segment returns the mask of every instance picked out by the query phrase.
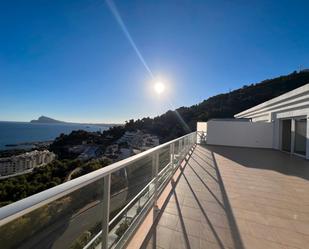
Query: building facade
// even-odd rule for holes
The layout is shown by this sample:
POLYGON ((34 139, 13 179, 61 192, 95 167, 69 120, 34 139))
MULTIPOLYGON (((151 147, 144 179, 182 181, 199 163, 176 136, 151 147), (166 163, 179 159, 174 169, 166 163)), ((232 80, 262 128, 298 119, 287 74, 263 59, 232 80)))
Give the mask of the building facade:
POLYGON ((29 152, 19 155, 4 158, 0 158, 0 178, 11 176, 18 174, 26 173, 31 171, 36 167, 43 166, 51 162, 56 158, 55 154, 47 150, 41 151, 34 150, 34 151, 29 152))
POLYGON ((309 83, 303 86, 260 104, 235 115, 233 120, 223 119, 210 120, 206 123, 198 123, 197 131, 207 134, 206 143, 216 145, 263 148, 270 148, 279 150, 309 159, 309 83))
POLYGON ((235 115, 235 118, 245 118, 249 119, 253 122, 257 122, 272 123, 272 148, 277 149, 302 156, 309 159, 309 121, 308 123, 309 115, 309 83, 303 86, 279 96, 242 112, 235 115))

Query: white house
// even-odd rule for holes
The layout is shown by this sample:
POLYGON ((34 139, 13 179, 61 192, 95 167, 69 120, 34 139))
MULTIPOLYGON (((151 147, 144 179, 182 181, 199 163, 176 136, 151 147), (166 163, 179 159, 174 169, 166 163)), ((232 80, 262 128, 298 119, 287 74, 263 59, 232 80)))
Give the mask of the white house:
MULTIPOLYGON (((264 148, 271 148, 280 150, 308 158, 309 160, 309 83, 303 86, 260 104, 235 115, 235 120, 211 120, 207 122, 207 144, 238 146, 264 148)), ((202 127, 199 123, 198 130, 202 127)))

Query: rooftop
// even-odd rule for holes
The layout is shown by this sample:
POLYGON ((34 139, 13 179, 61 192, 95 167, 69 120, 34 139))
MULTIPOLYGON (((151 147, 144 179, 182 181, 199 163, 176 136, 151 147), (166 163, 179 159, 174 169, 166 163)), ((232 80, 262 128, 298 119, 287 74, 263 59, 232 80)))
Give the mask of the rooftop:
POLYGON ((171 191, 162 205, 160 214, 144 242, 143 247, 152 248, 153 242, 159 249, 184 248, 235 248, 239 249, 246 248, 276 249, 293 248, 306 248, 309 243, 309 166, 306 160, 277 151, 269 149, 260 149, 217 146, 202 146, 198 145, 186 163, 181 166, 179 175, 170 184, 171 191))
POLYGON ((305 249, 309 243, 309 163, 304 159, 271 149, 264 149, 203 145, 196 145, 197 132, 193 132, 184 136, 47 190, 1 208, 0 213, 0 243, 3 248, 40 248, 43 244, 55 248, 115 248, 202 249, 207 248, 230 249, 305 249))

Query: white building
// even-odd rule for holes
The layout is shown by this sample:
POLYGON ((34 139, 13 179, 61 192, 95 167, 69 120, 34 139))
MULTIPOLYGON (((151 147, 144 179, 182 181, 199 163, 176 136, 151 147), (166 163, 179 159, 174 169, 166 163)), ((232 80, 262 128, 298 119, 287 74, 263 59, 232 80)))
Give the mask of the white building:
POLYGON ((298 155, 309 159, 309 124, 308 120, 309 116, 309 83, 303 86, 260 104, 235 115, 235 120, 210 120, 205 124, 198 123, 197 131, 202 131, 207 133, 207 144, 248 147, 271 148, 281 150, 289 153, 298 155))
POLYGON ((159 139, 157 136, 146 133, 141 132, 143 131, 138 130, 137 131, 129 132, 131 131, 126 131, 124 135, 117 141, 118 144, 125 143, 134 148, 140 149, 142 150, 146 150, 148 149, 156 146, 159 145, 159 139))
POLYGON ((35 151, 28 152, 20 155, 9 157, 4 158, 0 158, 0 178, 4 178, 8 176, 13 176, 15 175, 29 172, 33 170, 33 168, 45 165, 53 161, 56 157, 54 153, 48 151, 48 150, 41 151, 33 150, 35 151))
POLYGON ((149 134, 144 134, 142 138, 140 149, 144 151, 157 146, 159 145, 159 138, 157 136, 149 134))
POLYGON ((130 143, 136 136, 140 135, 141 132, 139 131, 135 131, 129 132, 131 131, 126 131, 122 137, 118 140, 118 143, 126 142, 130 143))
POLYGON ((118 158, 118 160, 122 160, 127 158, 133 155, 133 150, 130 148, 120 148, 118 158))
POLYGON ((104 154, 106 156, 114 156, 116 155, 118 150, 119 150, 119 145, 117 144, 114 144, 107 146, 104 154))

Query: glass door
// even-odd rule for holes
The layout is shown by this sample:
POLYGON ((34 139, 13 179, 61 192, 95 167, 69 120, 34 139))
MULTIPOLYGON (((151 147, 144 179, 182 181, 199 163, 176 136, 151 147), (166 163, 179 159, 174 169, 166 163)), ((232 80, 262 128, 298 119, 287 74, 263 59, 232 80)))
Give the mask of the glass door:
POLYGON ((302 155, 306 155, 306 132, 307 120, 305 119, 296 119, 295 122, 295 136, 294 153, 296 153, 302 155))
POLYGON ((285 119, 287 120, 282 120, 282 130, 281 139, 282 143, 281 144, 281 148, 282 150, 287 152, 291 152, 291 119, 285 119))

